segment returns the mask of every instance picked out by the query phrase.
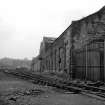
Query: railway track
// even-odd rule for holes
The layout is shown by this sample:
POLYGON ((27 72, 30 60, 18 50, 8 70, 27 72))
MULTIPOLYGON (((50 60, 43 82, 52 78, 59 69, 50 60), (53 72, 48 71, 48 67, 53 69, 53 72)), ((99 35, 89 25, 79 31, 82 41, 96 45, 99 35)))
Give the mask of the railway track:
POLYGON ((55 78, 45 77, 41 75, 37 74, 35 74, 27 72, 4 72, 7 73, 20 77, 20 78, 28 80, 36 84, 47 85, 62 89, 74 92, 74 93, 89 94, 94 95, 99 97, 99 99, 101 98, 104 102, 105 100, 105 89, 103 88, 98 87, 94 86, 91 86, 87 84, 76 83, 72 82, 57 80, 55 78))

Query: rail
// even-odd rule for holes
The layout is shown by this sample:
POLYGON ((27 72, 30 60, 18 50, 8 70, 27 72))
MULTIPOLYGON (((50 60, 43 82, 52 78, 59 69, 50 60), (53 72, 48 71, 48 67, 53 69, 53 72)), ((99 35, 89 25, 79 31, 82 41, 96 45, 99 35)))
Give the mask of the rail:
POLYGON ((92 94, 102 98, 104 99, 101 99, 105 101, 105 89, 103 88, 98 87, 100 86, 92 86, 89 84, 73 83, 75 82, 70 81, 66 81, 58 80, 54 78, 49 77, 51 76, 47 77, 43 76, 39 74, 35 74, 27 72, 18 72, 14 71, 13 73, 13 71, 11 72, 5 71, 5 73, 8 73, 19 77, 23 79, 26 79, 36 84, 48 85, 51 86, 66 90, 71 91, 75 93, 81 93, 92 94))

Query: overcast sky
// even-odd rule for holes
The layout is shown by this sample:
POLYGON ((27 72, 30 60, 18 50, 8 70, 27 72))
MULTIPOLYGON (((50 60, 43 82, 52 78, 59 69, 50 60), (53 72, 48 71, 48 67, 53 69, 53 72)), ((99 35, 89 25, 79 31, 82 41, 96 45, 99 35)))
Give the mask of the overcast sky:
POLYGON ((24 58, 26 57, 30 59, 38 55, 40 46, 40 43, 44 35, 45 36, 54 37, 58 37, 70 24, 72 20, 76 20, 86 16, 95 12, 101 8, 105 5, 105 0, 0 0, 0 58, 6 57, 19 58, 24 58))

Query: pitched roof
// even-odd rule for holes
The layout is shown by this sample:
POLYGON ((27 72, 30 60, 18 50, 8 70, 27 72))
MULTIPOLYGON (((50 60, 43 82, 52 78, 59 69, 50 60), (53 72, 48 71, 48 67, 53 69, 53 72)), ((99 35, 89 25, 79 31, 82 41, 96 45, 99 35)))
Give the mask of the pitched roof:
POLYGON ((43 37, 44 42, 47 43, 53 43, 56 38, 50 37, 43 37))

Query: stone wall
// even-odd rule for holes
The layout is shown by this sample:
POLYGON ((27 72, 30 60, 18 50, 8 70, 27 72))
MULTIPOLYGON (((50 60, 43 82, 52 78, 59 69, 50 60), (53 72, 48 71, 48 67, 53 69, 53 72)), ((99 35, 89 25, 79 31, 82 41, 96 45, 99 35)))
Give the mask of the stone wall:
POLYGON ((36 57, 32 59, 31 70, 34 72, 40 72, 40 66, 41 68, 40 63, 39 56, 36 57))
MULTIPOLYGON (((103 44, 105 37, 105 7, 99 11, 82 19, 77 21, 73 21, 69 27, 55 40, 48 46, 47 47, 45 51, 42 55, 41 66, 42 71, 59 72, 64 72, 69 73, 71 78, 75 78, 91 80, 95 81, 99 80, 103 78, 105 79, 105 72, 103 68, 100 66, 104 66, 105 69, 104 63, 104 59, 102 61, 101 53, 104 52, 105 48, 105 46, 101 46, 101 44, 97 44, 94 42, 102 42, 103 44), (102 75, 104 76, 101 76, 102 75)), ((103 58, 105 58, 104 54, 102 55, 104 56, 103 58)))
POLYGON ((76 69, 75 67, 74 71, 73 71, 76 77, 77 78, 91 80, 95 81, 100 80, 105 80, 104 72, 105 72, 103 68, 104 68, 104 58, 103 60, 101 56, 102 51, 104 54, 104 47, 105 33, 105 7, 99 11, 95 13, 80 20, 76 21, 75 20, 72 24, 72 34, 73 44, 73 48, 74 52, 76 49, 79 53, 75 55, 77 57, 74 57, 75 65, 76 69), (102 44, 96 44, 98 43, 104 43, 102 44), (78 51, 81 50, 80 52, 78 51), (85 65, 84 63, 85 61, 85 65), (83 50, 85 51, 82 51, 83 50))
POLYGON ((47 51, 46 54, 45 58, 46 62, 45 61, 46 68, 45 69, 52 72, 62 72, 64 69, 64 60, 65 62, 64 57, 65 54, 64 49, 64 36, 63 35, 61 36, 55 40, 47 51))

